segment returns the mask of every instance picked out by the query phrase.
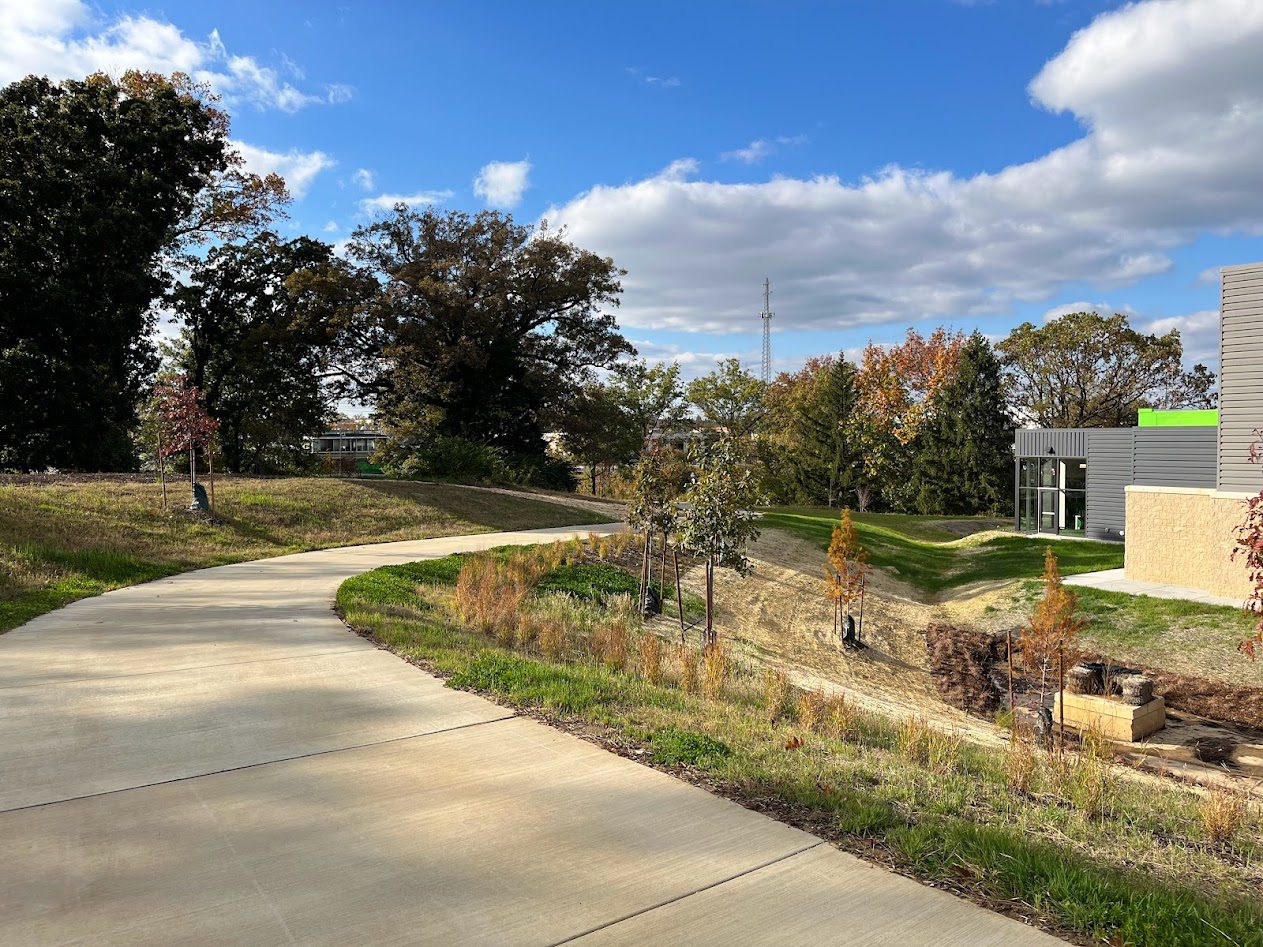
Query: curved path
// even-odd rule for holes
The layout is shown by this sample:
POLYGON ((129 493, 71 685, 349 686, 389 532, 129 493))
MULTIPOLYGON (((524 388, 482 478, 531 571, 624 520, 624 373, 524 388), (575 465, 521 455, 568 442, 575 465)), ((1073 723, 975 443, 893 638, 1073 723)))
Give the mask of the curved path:
POLYGON ((327 944, 481 943, 498 944, 613 943, 1007 945, 1056 943, 1030 928, 858 861, 813 837, 442 683, 349 632, 330 610, 333 594, 344 577, 379 566, 503 544, 537 542, 576 532, 563 529, 427 540, 328 550, 198 571, 84 600, 0 637, 0 943, 327 944))

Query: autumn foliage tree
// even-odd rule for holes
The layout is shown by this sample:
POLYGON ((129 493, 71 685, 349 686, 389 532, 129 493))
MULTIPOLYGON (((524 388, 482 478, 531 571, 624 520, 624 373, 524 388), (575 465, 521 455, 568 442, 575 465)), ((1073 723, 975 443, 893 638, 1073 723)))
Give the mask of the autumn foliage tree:
POLYGON ((160 463, 167 457, 187 453, 189 462, 190 485, 193 491, 193 505, 198 507, 196 461, 198 449, 209 449, 219 424, 206 410, 203 392, 190 382, 187 375, 177 375, 161 379, 155 384, 152 401, 152 410, 158 425, 158 438, 157 453, 160 463))
MULTIPOLYGON (((1246 501, 1246 515, 1235 531, 1235 544, 1232 554, 1234 560, 1243 560, 1251 590, 1244 607, 1257 618, 1254 633, 1240 643, 1240 650, 1252 660, 1256 658, 1258 649, 1263 643, 1263 491, 1246 501)), ((1263 463, 1263 429, 1253 431, 1255 439, 1251 446, 1249 456, 1250 462, 1256 464, 1263 463)))
POLYGON ((868 561, 868 554, 862 548, 849 508, 844 508, 833 530, 825 567, 826 597, 833 605, 834 634, 838 633, 840 615, 843 619, 844 625, 843 641, 851 640, 852 608, 859 603, 862 615, 862 602, 868 574, 872 571, 868 561))
POLYGON ((910 328, 903 343, 891 346, 868 345, 863 353, 854 384, 857 394, 857 438, 863 459, 864 479, 878 489, 886 506, 905 510, 912 502, 912 480, 909 475, 914 444, 938 403, 936 396, 955 376, 964 339, 961 333, 952 334, 940 327, 926 337, 910 328))
MULTIPOLYGON (((1021 654, 1028 673, 1041 675, 1041 696, 1046 693, 1050 675, 1057 673, 1059 691, 1064 688, 1064 673, 1066 664, 1078 661, 1077 638, 1086 626, 1086 621, 1077 614, 1078 604, 1076 594, 1064 585, 1056 557, 1051 546, 1046 549, 1043 582, 1044 590, 1021 636, 1021 654)), ((1064 707, 1059 729, 1064 744, 1064 707)))
POLYGON ((641 607, 647 604, 652 581, 652 546, 654 537, 661 537, 660 588, 665 588, 665 570, 667 550, 670 536, 676 531, 679 521, 677 502, 681 490, 679 465, 675 456, 677 452, 665 446, 654 446, 644 451, 630 474, 630 490, 627 509, 629 526, 644 533, 641 574, 641 607))

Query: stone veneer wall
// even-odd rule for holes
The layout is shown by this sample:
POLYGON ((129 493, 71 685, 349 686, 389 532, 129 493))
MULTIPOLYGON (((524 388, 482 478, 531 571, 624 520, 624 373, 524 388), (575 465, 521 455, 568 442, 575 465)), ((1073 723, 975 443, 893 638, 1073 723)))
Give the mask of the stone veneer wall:
POLYGON ((1223 493, 1210 489, 1139 486, 1126 486, 1125 573, 1127 579, 1181 585, 1244 601, 1249 591, 1244 565, 1231 559, 1234 530, 1243 518, 1245 494, 1223 493))

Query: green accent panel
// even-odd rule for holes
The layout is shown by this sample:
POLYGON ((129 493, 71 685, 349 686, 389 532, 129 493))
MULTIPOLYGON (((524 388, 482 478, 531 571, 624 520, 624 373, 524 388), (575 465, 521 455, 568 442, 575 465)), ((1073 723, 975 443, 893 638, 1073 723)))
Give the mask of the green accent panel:
POLYGON ((1162 410, 1141 408, 1138 413, 1138 427, 1159 427, 1163 426, 1182 427, 1214 427, 1219 424, 1218 409, 1194 409, 1162 410))

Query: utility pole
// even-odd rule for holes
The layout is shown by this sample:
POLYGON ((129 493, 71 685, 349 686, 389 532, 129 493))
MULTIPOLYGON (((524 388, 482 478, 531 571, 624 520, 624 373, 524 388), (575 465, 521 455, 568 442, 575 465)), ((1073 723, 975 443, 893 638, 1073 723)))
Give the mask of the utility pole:
POLYGON ((762 351, 762 379, 765 385, 771 382, 771 321, 774 314, 770 309, 770 280, 765 277, 764 286, 764 307, 760 315, 763 328, 762 351))

